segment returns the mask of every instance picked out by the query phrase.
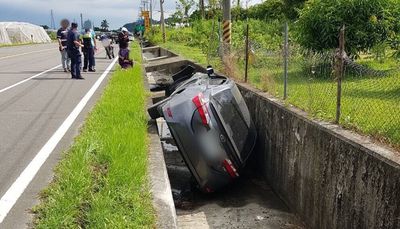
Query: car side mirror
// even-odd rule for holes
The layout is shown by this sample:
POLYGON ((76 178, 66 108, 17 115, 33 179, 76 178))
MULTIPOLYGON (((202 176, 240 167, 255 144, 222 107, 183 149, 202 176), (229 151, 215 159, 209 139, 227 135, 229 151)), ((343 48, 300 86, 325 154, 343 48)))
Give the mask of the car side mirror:
POLYGON ((207 73, 209 77, 213 76, 214 74, 214 70, 210 64, 208 67, 207 65, 207 73))

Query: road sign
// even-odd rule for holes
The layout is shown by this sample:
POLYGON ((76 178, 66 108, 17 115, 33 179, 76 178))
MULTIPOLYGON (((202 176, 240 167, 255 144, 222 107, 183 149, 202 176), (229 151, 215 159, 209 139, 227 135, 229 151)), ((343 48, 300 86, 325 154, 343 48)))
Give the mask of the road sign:
POLYGON ((146 32, 150 31, 150 22, 149 11, 142 11, 142 16, 144 19, 144 23, 146 32))

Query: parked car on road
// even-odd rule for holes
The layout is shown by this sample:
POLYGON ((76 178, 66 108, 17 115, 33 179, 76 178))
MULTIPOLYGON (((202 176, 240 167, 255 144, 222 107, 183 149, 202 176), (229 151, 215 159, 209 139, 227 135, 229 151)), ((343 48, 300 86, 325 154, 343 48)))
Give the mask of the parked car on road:
POLYGON ((216 191, 227 185, 240 176, 240 173, 253 150, 256 140, 256 131, 245 102, 235 83, 227 77, 216 75, 210 67, 207 74, 195 72, 193 67, 188 66, 172 77, 174 82, 164 88, 168 97, 148 109, 150 116, 154 119, 161 117, 165 119, 170 131, 185 162, 202 191, 209 193, 216 191))

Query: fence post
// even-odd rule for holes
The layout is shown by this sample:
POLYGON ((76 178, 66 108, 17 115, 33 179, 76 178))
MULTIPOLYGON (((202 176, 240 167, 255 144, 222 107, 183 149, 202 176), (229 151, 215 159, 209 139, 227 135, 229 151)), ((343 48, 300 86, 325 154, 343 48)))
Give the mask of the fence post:
POLYGON ((337 97, 336 116, 335 123, 339 125, 341 113, 341 107, 342 87, 342 81, 344 70, 344 58, 345 38, 345 26, 344 24, 340 31, 339 38, 339 53, 336 54, 336 67, 335 71, 337 79, 337 97))
POLYGON ((246 84, 248 80, 248 70, 249 54, 249 25, 250 24, 246 23, 246 33, 245 50, 245 80, 246 84))
POLYGON ((284 98, 286 101, 287 97, 287 93, 288 75, 288 59, 289 53, 288 33, 288 24, 286 21, 285 25, 285 29, 284 34, 285 38, 284 43, 284 98))
POLYGON ((166 41, 165 25, 164 12, 163 8, 164 0, 160 0, 160 9, 161 13, 160 18, 161 27, 162 35, 163 43, 167 42, 166 41))

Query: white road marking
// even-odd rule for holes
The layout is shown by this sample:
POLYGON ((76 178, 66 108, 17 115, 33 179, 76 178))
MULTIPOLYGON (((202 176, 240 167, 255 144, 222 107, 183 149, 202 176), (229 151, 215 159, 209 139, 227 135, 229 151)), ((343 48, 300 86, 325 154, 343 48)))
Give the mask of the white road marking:
POLYGON ((0 88, 0 93, 4 92, 23 83, 24 83, 32 79, 42 75, 55 69, 59 68, 62 65, 58 65, 50 69, 44 71, 40 73, 25 79, 14 84, 5 88, 1 89, 0 88))
POLYGON ((44 52, 52 50, 55 50, 55 48, 50 48, 52 49, 47 49, 35 51, 28 52, 19 54, 12 55, 1 57, 0 56, 0 60, 7 59, 9 58, 21 56, 35 53, 44 52))
POLYGON ((100 77, 73 110, 61 125, 37 154, 15 181, 7 191, 0 199, 0 225, 4 219, 22 194, 33 179, 41 167, 53 151, 59 142, 74 122, 78 116, 84 108, 90 99, 99 87, 102 82, 110 71, 118 59, 116 57, 100 77))

